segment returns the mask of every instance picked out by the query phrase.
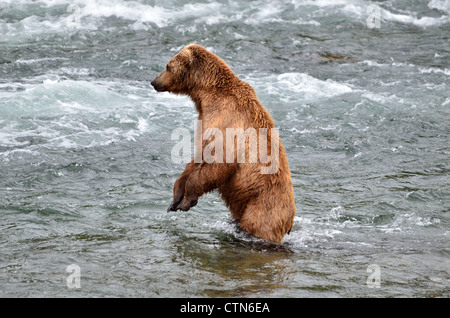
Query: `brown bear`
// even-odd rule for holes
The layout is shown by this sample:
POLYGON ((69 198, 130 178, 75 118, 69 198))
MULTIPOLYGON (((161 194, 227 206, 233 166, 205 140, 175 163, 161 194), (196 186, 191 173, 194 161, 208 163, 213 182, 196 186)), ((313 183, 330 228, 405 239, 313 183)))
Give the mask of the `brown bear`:
POLYGON ((259 238, 278 243, 282 243, 286 233, 290 232, 296 210, 292 182, 286 154, 276 132, 273 119, 258 99, 253 88, 247 83, 239 79, 223 60, 199 45, 192 44, 185 47, 168 62, 165 70, 150 83, 159 92, 166 91, 190 96, 199 114, 196 137, 202 136, 193 160, 187 164, 183 172, 174 184, 173 201, 167 211, 187 210, 196 205, 199 197, 208 192, 217 189, 236 220, 245 231, 259 238), (210 153, 209 160, 206 151, 209 146, 210 153), (237 141, 241 140, 241 147, 237 141))

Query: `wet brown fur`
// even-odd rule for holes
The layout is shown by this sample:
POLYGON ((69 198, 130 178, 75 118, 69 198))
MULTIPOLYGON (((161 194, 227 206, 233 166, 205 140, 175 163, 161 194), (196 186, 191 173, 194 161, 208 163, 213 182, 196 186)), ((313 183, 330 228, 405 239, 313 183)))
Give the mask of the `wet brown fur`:
MULTIPOLYGON (((236 221, 240 222, 240 227, 252 235, 274 242, 281 243, 286 233, 291 230, 295 213, 294 193, 286 154, 280 140, 278 170, 273 174, 261 174, 262 163, 235 163, 226 163, 225 157, 226 151, 223 152, 224 158, 223 163, 190 162, 175 183, 173 203, 168 209, 174 211, 179 209, 186 211, 197 203, 198 197, 217 188, 236 221)), ((270 131, 274 126, 274 122, 270 115, 258 99, 252 87, 237 77, 223 60, 199 45, 191 44, 186 47, 169 61, 166 68, 152 83, 157 91, 166 91, 190 96, 199 114, 198 119, 202 121, 201 134, 208 128, 219 128, 226 137, 226 128, 266 128, 270 131)), ((211 140, 203 140, 201 152, 211 140)), ((248 139, 245 146, 248 160, 248 139)), ((271 145, 269 139, 268 144, 269 150, 271 145)))

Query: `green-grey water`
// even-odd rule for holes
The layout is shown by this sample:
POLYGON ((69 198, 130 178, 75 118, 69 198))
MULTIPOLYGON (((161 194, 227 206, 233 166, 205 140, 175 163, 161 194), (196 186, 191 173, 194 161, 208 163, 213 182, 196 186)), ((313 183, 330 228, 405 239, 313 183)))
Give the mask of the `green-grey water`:
POLYGON ((405 1, 330 0, 304 1, 177 1, 117 0, 109 1, 20 0, 0 2, 0 297, 448 297, 450 281, 449 243, 450 36, 450 4, 449 0, 405 1), (171 151, 177 141, 170 138, 175 128, 188 128, 193 132, 196 112, 189 98, 156 92, 149 84, 173 55, 189 43, 199 43, 223 58, 240 78, 250 83, 275 120, 290 163, 297 210, 294 227, 281 248, 269 247, 239 231, 217 193, 206 194, 188 213, 165 213, 172 199, 172 185, 185 166, 172 160, 171 151), (70 285, 71 264, 80 268, 80 286, 70 285))

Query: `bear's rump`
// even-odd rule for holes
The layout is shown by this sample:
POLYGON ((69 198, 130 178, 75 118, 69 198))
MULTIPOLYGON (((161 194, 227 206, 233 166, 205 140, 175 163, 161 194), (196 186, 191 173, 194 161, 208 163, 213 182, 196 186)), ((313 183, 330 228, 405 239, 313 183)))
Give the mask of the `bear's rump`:
POLYGON ((233 218, 240 220, 247 207, 248 206, 257 202, 264 202, 267 209, 271 209, 273 204, 277 204, 277 196, 280 195, 280 190, 284 192, 285 190, 279 189, 283 182, 279 175, 265 175, 261 174, 257 165, 254 165, 239 169, 223 184, 218 189, 223 199, 230 210, 233 218), (266 179, 271 179, 270 181, 266 179))

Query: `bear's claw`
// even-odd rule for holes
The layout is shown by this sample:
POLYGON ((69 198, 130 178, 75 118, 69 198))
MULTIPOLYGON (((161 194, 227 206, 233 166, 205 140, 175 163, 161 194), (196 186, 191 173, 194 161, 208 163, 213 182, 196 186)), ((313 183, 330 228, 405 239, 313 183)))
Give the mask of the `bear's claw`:
POLYGON ((173 211, 177 211, 179 208, 179 206, 183 198, 179 199, 181 200, 176 201, 174 200, 169 207, 168 206, 167 212, 173 211))
POLYGON ((195 206, 198 202, 198 200, 190 200, 189 203, 186 199, 182 199, 178 201, 176 201, 174 200, 167 210, 167 212, 174 211, 182 210, 183 211, 188 211, 190 208, 195 206))

